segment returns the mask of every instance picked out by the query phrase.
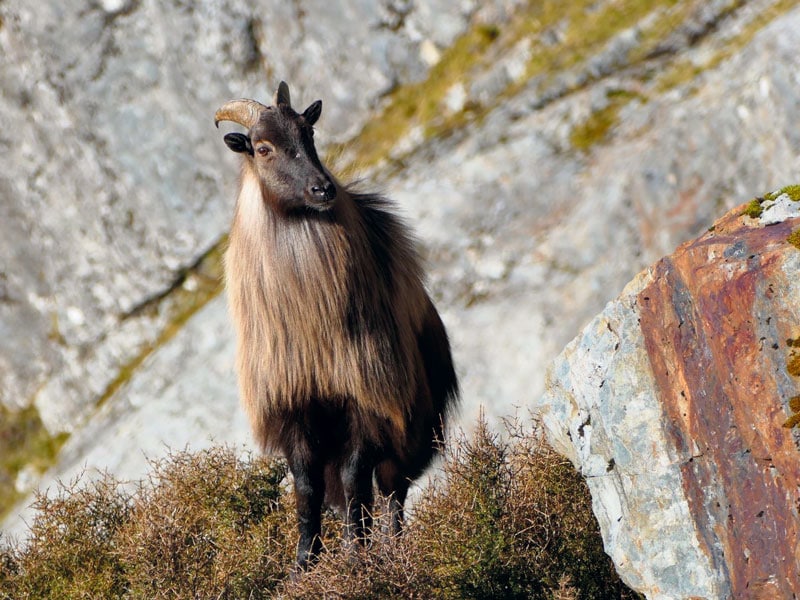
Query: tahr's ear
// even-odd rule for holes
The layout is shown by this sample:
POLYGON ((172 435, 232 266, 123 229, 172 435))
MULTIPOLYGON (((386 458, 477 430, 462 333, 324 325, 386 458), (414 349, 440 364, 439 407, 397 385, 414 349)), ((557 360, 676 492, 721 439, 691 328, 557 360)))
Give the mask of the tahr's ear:
POLYGON ((313 126, 319 118, 321 114, 322 106, 322 100, 317 100, 310 105, 304 112, 302 115, 307 124, 313 126))
POLYGON ((229 148, 231 150, 238 153, 246 153, 252 156, 254 154, 251 142, 248 136, 240 133, 229 133, 224 136, 224 142, 229 148))
POLYGON ((281 81, 273 97, 273 105, 278 106, 283 105, 290 108, 291 106, 290 94, 288 86, 285 81, 281 81))

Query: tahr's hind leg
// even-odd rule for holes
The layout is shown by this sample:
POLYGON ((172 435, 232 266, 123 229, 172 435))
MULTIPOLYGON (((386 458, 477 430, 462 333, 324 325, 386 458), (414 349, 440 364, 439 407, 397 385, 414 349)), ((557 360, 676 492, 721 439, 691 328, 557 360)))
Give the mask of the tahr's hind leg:
POLYGON ((376 467, 376 477, 379 490, 385 498, 387 511, 389 519, 387 534, 396 535, 402 530, 404 515, 404 505, 410 483, 409 479, 403 475, 396 462, 387 459, 376 467))

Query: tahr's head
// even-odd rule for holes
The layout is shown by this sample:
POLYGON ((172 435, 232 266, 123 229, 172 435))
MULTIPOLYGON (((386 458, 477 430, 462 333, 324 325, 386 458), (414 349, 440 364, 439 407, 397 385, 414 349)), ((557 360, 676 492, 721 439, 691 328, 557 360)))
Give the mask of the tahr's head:
POLYGON ((291 108, 289 89, 285 82, 281 82, 274 96, 272 106, 266 106, 254 100, 247 99, 235 100, 226 103, 215 113, 215 125, 222 121, 232 121, 248 129, 247 133, 230 133, 224 136, 225 144, 235 152, 243 154, 260 180, 266 199, 274 204, 279 210, 288 213, 310 209, 325 211, 331 209, 337 196, 336 187, 319 160, 313 141, 313 126, 321 115, 322 100, 315 101, 300 114, 291 108))

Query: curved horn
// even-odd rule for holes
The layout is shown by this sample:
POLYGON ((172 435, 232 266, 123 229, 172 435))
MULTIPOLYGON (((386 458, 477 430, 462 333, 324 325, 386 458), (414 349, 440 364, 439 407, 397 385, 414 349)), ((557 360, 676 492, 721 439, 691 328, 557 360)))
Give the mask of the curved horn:
POLYGON ((291 107, 290 96, 289 88, 285 81, 281 81, 274 95, 273 100, 273 104, 276 106, 280 105, 284 105, 287 107, 291 107))
POLYGON ((262 111, 267 110, 268 107, 254 100, 248 99, 240 99, 227 102, 215 112, 215 124, 218 128, 219 121, 229 121, 237 123, 249 129, 253 127, 258 121, 262 111))

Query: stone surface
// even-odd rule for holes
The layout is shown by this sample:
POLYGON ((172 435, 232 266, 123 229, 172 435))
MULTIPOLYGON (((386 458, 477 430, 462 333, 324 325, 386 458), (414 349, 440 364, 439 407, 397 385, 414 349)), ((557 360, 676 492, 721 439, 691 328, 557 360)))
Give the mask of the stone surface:
POLYGON ((767 200, 762 203, 762 207, 763 211, 759 218, 759 223, 763 225, 771 225, 783 222, 787 219, 800 216, 800 203, 791 199, 790 195, 786 193, 781 193, 776 198, 767 200))
POLYGON ((607 549, 627 584, 653 598, 787 598, 800 593, 797 571, 800 555, 800 434, 782 426, 790 415, 789 400, 800 392, 800 377, 791 375, 788 366, 798 354, 793 341, 800 338, 800 251, 786 240, 800 225, 799 215, 768 226, 742 214, 743 205, 716 223, 713 228, 638 275, 564 350, 548 372, 547 390, 538 404, 551 443, 574 462, 587 479, 607 549))

